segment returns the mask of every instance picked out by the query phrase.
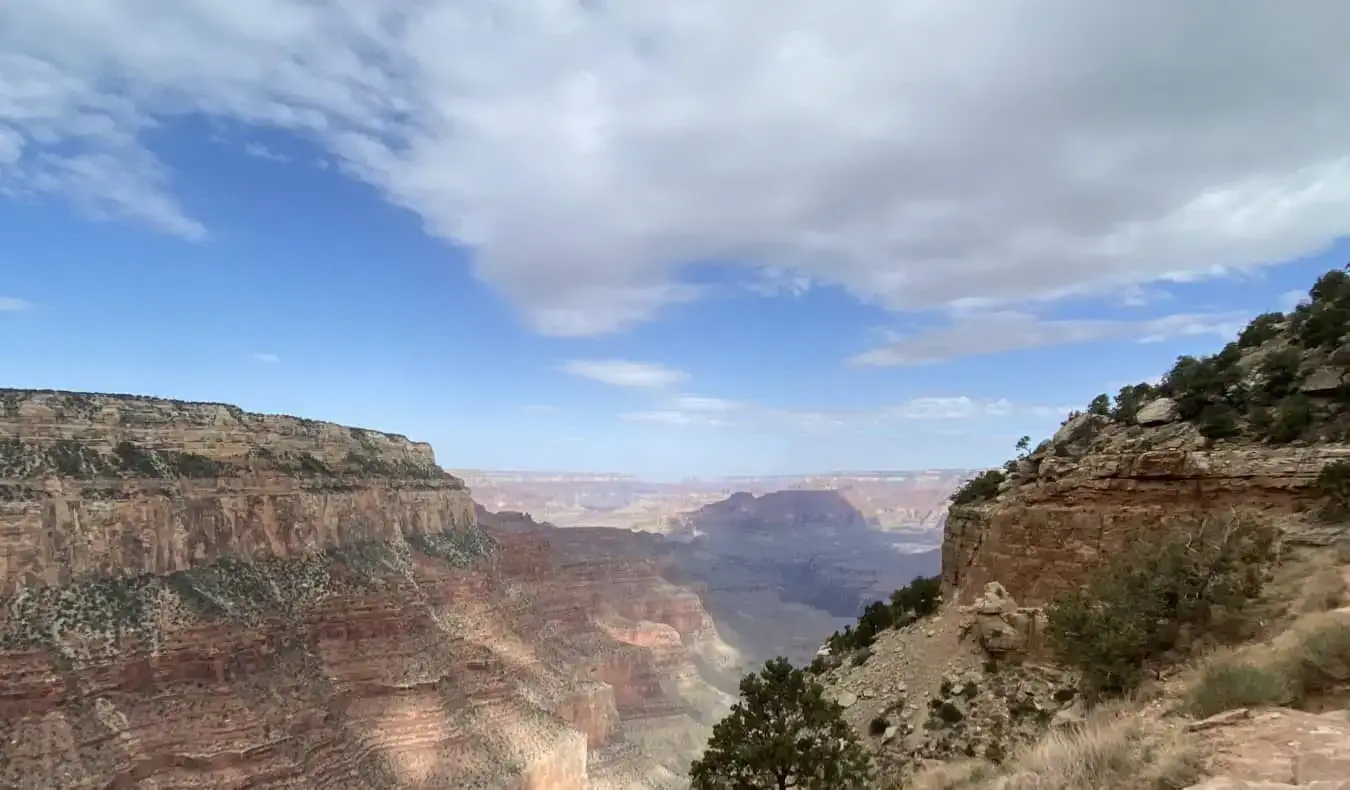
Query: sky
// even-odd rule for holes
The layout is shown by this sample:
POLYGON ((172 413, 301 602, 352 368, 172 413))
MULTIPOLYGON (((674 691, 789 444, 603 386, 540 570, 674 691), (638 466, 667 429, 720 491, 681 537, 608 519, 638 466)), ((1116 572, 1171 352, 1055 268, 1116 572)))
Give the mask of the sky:
POLYGON ((1350 3, 1308 0, 1293 10, 1263 2, 891 0, 840 6, 804 0, 67 0, 0 4, 0 384, 203 399, 392 431, 431 442, 445 467, 614 471, 661 479, 853 469, 969 468, 1000 464, 1022 434, 1039 440, 1098 393, 1161 375, 1178 355, 1216 351, 1255 313, 1291 307, 1321 271, 1346 262, 1350 211, 1350 3))

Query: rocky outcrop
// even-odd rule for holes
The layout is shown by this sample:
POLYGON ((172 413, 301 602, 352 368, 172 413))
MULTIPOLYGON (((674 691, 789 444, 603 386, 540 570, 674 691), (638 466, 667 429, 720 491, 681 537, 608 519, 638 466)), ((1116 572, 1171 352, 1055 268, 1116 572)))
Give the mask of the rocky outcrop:
POLYGON ((1213 446, 1190 423, 1171 423, 1156 427, 1101 422, 1090 424, 1089 439, 1079 448, 1062 455, 1050 451, 1030 461, 1030 472, 990 503, 952 508, 946 522, 942 554, 944 591, 966 603, 972 601, 991 580, 1001 583, 1020 603, 1034 607, 1081 583, 1110 554, 1156 530, 1230 509, 1259 511, 1276 517, 1306 509, 1320 498, 1312 486, 1323 466, 1350 457, 1350 446, 1325 444, 1276 446, 1245 443, 1213 446))
MULTIPOLYGON (((437 787, 586 790, 590 759, 627 741, 624 717, 690 717, 698 701, 681 695, 693 653, 684 642, 717 639, 705 630, 697 596, 667 585, 654 567, 602 556, 591 567, 557 553, 543 534, 521 534, 478 523, 467 488, 436 465, 430 447, 396 436, 295 418, 248 414, 234 407, 123 396, 0 390, 0 733, 0 786, 27 788, 208 787, 437 787)), ((655 759, 639 747, 634 760, 655 759)))

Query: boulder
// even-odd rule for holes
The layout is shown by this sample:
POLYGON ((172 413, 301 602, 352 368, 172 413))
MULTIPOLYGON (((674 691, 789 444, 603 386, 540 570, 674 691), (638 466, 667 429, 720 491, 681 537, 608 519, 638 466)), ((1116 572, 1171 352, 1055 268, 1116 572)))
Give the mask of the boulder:
POLYGON ((1164 397, 1151 401, 1140 408, 1135 417, 1136 424, 1148 427, 1162 425, 1177 421, 1179 414, 1177 403, 1172 399, 1164 397))

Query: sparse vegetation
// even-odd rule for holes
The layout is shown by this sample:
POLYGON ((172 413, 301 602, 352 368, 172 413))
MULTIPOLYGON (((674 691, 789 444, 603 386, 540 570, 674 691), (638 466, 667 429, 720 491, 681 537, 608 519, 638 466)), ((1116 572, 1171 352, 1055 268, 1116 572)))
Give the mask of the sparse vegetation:
POLYGON ((740 683, 741 698, 728 715, 716 724, 704 754, 692 764, 689 776, 693 790, 786 790, 863 790, 870 787, 875 775, 869 755, 842 716, 843 708, 825 697, 823 687, 803 671, 792 667, 784 657, 770 660, 759 673, 747 674, 740 683))
POLYGON ((1275 530, 1269 524, 1238 515, 1211 516, 1196 524, 1170 524, 1156 535, 1127 548, 1095 574, 1086 586, 1057 599, 1048 610, 1048 633, 1062 659, 1081 673, 1084 694, 1090 699, 1126 693, 1136 687, 1151 665, 1186 655, 1195 645, 1210 641, 1230 641, 1242 635, 1243 608, 1261 592, 1265 572, 1274 555, 1275 530))
MULTIPOLYGON (((941 577, 916 577, 910 584, 893 592, 889 603, 876 601, 867 606, 855 627, 846 626, 843 631, 834 633, 827 642, 832 653, 839 655, 852 651, 869 648, 878 634, 890 628, 903 626, 933 614, 941 603, 941 577)), ((859 661, 855 655, 854 666, 866 661, 866 656, 859 661)))
POLYGON ((950 500, 951 504, 957 506, 974 504, 992 499, 997 495, 1000 486, 1007 479, 1007 473, 1001 469, 990 469, 968 480, 951 495, 950 500))
POLYGON ((923 790, 983 790, 994 787, 1004 790, 1084 790, 1088 788, 1109 788, 1123 790, 1179 790, 1192 784, 1202 775, 1203 763, 1199 745, 1177 726, 1144 719, 1131 711, 1106 705, 1093 712, 1082 725, 1055 731, 1013 753, 999 765, 983 760, 971 760, 936 766, 919 774, 910 782, 893 786, 923 790))
POLYGON ((1322 508, 1323 516, 1329 519, 1341 518, 1350 515, 1350 461, 1338 460, 1324 466, 1320 471, 1313 486, 1322 498, 1322 508))

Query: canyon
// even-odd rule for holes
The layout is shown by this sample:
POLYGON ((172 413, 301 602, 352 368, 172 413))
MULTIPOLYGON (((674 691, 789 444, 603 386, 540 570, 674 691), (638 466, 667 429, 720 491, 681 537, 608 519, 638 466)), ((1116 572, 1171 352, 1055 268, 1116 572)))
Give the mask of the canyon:
POLYGON ((660 559, 668 577, 700 592, 722 638, 751 667, 780 654, 799 664, 810 660, 826 635, 853 623, 862 607, 921 575, 938 575, 942 531, 951 492, 973 473, 968 470, 928 470, 924 471, 848 472, 792 477, 747 477, 660 483, 617 475, 460 471, 473 484, 474 498, 490 510, 525 513, 535 520, 566 528, 555 530, 549 540, 578 552, 604 545, 606 552, 660 559))
POLYGON ((739 674, 741 658, 723 642, 696 589, 671 580, 660 556, 626 540, 553 541, 569 533, 478 510, 464 481, 441 470, 429 446, 398 436, 291 417, 251 414, 232 406, 117 395, 0 389, 0 733, 0 786, 25 788, 214 787, 437 787, 560 790, 682 787, 684 767, 733 700, 725 684, 739 674))

